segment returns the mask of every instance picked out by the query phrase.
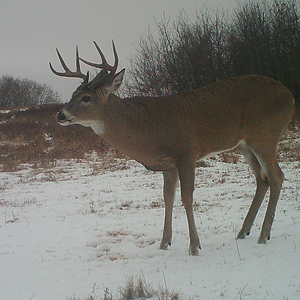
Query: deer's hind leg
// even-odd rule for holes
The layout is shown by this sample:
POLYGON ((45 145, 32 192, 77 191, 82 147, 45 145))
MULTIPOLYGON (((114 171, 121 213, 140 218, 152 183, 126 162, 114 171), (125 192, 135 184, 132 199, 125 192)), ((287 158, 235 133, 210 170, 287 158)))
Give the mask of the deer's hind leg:
POLYGON ((160 249, 166 250, 171 243, 172 237, 172 218, 173 206, 175 197, 176 189, 178 185, 178 173, 176 168, 173 169, 168 171, 164 171, 163 173, 164 181, 164 186, 163 190, 165 206, 165 217, 164 226, 163 237, 160 244, 160 249))
POLYGON ((269 157, 267 156, 263 158, 266 165, 266 170, 269 181, 270 189, 270 197, 266 213, 261 232, 258 242, 260 244, 265 244, 270 238, 271 229, 275 216, 275 212, 281 189, 284 178, 284 175, 276 159, 276 153, 274 156, 269 157))
POLYGON ((245 144, 238 146, 238 149, 244 156, 246 160, 253 172, 255 176, 256 180, 256 192, 249 210, 245 219, 242 227, 240 231, 237 236, 238 239, 244 239, 248 235, 250 235, 250 231, 254 222, 256 216, 263 200, 266 193, 269 187, 269 181, 265 173, 264 173, 261 165, 257 158, 250 148, 245 144))
POLYGON ((243 238, 250 233, 250 230, 259 208, 268 189, 270 186, 270 196, 267 210, 258 243, 265 244, 270 238, 271 227, 274 220, 276 208, 282 184, 284 176, 278 164, 276 157, 276 147, 268 147, 265 146, 252 150, 246 144, 238 147, 244 155, 247 161, 250 165, 256 177, 257 183, 257 189, 251 206, 245 220, 242 228, 238 235, 238 238, 243 238))

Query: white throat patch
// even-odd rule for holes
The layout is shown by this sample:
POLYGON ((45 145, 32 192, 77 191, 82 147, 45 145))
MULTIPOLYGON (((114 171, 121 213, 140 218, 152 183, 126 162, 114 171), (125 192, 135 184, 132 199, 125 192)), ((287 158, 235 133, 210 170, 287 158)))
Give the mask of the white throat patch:
POLYGON ((90 124, 89 125, 93 130, 96 134, 101 136, 102 135, 105 133, 105 126, 104 122, 100 121, 90 121, 90 124))

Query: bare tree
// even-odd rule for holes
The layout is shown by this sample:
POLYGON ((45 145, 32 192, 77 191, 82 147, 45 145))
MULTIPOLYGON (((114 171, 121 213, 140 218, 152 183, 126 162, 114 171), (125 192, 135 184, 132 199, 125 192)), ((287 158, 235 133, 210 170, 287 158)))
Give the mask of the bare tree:
POLYGON ((275 1, 273 8, 273 13, 270 17, 270 22, 272 25, 272 43, 275 59, 271 62, 275 64, 274 77, 281 81, 287 85, 293 93, 298 101, 300 100, 300 15, 297 4, 295 0, 289 1, 275 1))
POLYGON ((259 74, 271 77, 280 81, 287 85, 293 93, 297 102, 300 102, 300 13, 296 0, 282 0, 266 1, 259 0, 240 3, 237 9, 230 13, 221 10, 213 11, 206 9, 197 12, 196 18, 192 23, 182 11, 176 21, 172 23, 165 17, 161 22, 157 22, 157 37, 151 32, 141 37, 137 47, 137 55, 131 59, 130 79, 125 90, 130 96, 139 95, 160 96, 200 87, 209 83, 234 76, 248 74, 259 74))
POLYGON ((268 8, 257 2, 249 2, 240 6, 238 10, 234 13, 230 28, 229 27, 228 45, 229 56, 232 68, 232 75, 239 75, 249 73, 255 73, 262 74, 264 71, 270 73, 264 75, 271 75, 272 71, 268 65, 268 57, 271 53, 271 28, 268 15, 268 8))
POLYGON ((44 84, 40 84, 32 80, 26 79, 16 79, 11 76, 3 76, 0 80, 0 107, 13 107, 26 106, 39 105, 49 103, 59 103, 59 97, 58 93, 53 91, 50 86, 44 84))
POLYGON ((282 82, 289 87, 298 102, 300 99, 300 16, 297 4, 295 0, 283 1, 285 0, 277 0, 270 3, 261 1, 244 3, 237 9, 233 17, 229 34, 228 43, 229 55, 232 67, 232 76, 250 73, 262 74, 276 79, 282 82))

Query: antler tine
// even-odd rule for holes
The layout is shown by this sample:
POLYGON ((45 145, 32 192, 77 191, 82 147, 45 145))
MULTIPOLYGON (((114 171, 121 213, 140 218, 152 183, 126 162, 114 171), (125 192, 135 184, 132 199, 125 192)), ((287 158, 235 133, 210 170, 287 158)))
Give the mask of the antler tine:
POLYGON ((76 73, 81 73, 80 66, 79 58, 79 54, 78 45, 76 45, 76 73))
POLYGON ((59 76, 66 76, 68 72, 69 73, 71 72, 66 65, 58 49, 56 47, 56 51, 58 55, 59 59, 61 63, 61 64, 66 72, 66 73, 57 72, 52 66, 51 62, 49 63, 51 71, 56 75, 59 76))
POLYGON ((115 62, 113 66, 112 66, 108 64, 104 55, 97 43, 94 40, 94 44, 101 58, 102 62, 101 64, 94 63, 84 60, 86 59, 79 58, 81 61, 88 65, 93 67, 102 69, 110 71, 113 75, 116 72, 118 64, 118 57, 114 43, 113 41, 113 49, 115 60, 115 62))
POLYGON ((100 48, 96 42, 97 41, 93 41, 94 44, 98 52, 99 53, 102 60, 102 64, 104 64, 108 65, 108 64, 104 55, 100 48))
POLYGON ((65 71, 65 73, 61 72, 58 72, 53 68, 51 63, 49 63, 51 71, 56 75, 58 76, 67 77, 71 77, 80 78, 84 80, 84 84, 88 82, 89 74, 87 73, 86 75, 82 73, 80 67, 78 46, 76 46, 76 72, 72 72, 67 66, 64 61, 58 49, 56 48, 57 53, 61 64, 63 68, 65 71))
POLYGON ((113 68, 114 68, 114 72, 116 72, 118 65, 118 57, 114 42, 112 39, 112 41, 113 49, 115 61, 113 68))

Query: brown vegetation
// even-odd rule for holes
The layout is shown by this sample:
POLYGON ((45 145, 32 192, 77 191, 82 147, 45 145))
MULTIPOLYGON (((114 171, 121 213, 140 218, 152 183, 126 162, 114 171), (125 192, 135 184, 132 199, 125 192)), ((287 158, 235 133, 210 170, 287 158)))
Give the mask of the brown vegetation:
POLYGON ((83 159, 89 154, 95 153, 99 155, 107 152, 110 147, 99 137, 93 133, 91 129, 78 126, 63 127, 58 124, 55 117, 56 113, 62 108, 62 104, 55 104, 51 105, 45 105, 33 107, 26 109, 16 109, 0 111, 0 169, 9 171, 18 169, 23 164, 31 164, 37 167, 49 166, 59 159, 83 159))

